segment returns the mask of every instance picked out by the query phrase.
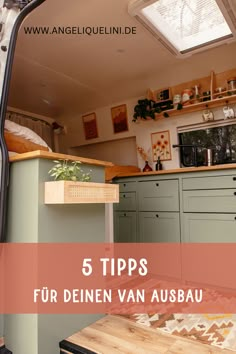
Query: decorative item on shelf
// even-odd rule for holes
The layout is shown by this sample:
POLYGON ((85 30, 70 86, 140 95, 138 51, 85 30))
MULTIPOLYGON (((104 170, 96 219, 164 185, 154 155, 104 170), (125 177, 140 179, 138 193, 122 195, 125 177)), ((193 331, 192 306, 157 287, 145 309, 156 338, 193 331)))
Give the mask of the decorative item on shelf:
POLYGON ((156 163, 155 170, 158 171, 162 170, 162 164, 160 158, 160 157, 159 155, 156 163))
POLYGON ((229 78, 227 81, 228 87, 228 94, 236 94, 236 77, 231 77, 233 78, 229 78))
POLYGON ((74 161, 70 162, 69 160, 58 160, 60 161, 55 160, 55 165, 49 170, 48 174, 52 177, 53 177, 55 181, 63 180, 68 181, 76 181, 89 182, 91 179, 91 169, 90 172, 84 173, 84 172, 80 166, 82 162, 78 161, 74 161))
MULTIPOLYGON (((135 122, 140 118, 146 120, 149 118, 155 120, 155 114, 159 114, 168 109, 172 109, 173 107, 172 101, 158 102, 152 101, 154 100, 150 100, 146 99, 142 99, 138 100, 138 104, 134 107, 133 122, 135 122)), ((165 111, 163 114, 163 116, 165 112, 166 113, 165 111)))
POLYGON ((223 111, 224 115, 225 118, 223 119, 228 119, 235 118, 235 113, 232 107, 231 107, 227 105, 228 106, 223 107, 223 111))
POLYGON ((54 178, 54 181, 45 182, 45 195, 44 200, 45 204, 69 204, 92 203, 110 203, 119 202, 119 187, 112 184, 90 182, 91 178, 91 169, 88 173, 83 171, 80 166, 81 162, 79 161, 60 160, 55 162, 55 164, 48 172, 50 176, 54 178))
POLYGON ((181 102, 181 95, 179 94, 175 94, 173 98, 173 105, 176 110, 178 108, 178 104, 182 103, 181 102))
POLYGON ((203 101, 207 101, 211 100, 211 91, 205 91, 205 93, 204 91, 202 95, 203 95, 202 101, 205 102, 203 101))
POLYGON ((226 92, 226 88, 222 87, 219 87, 215 89, 214 99, 215 98, 221 98, 225 96, 226 92))
POLYGON ((173 104, 171 92, 170 88, 164 88, 166 89, 161 89, 153 91, 154 90, 148 89, 146 94, 146 98, 138 100, 138 104, 134 107, 133 122, 136 122, 138 118, 140 118, 146 120, 150 118, 154 120, 155 120, 157 114, 164 112, 162 116, 167 117, 169 116, 167 112, 164 111, 168 110, 173 109, 173 104))
POLYGON ((144 172, 151 171, 152 171, 152 169, 149 164, 149 159, 150 151, 150 147, 146 153, 143 147, 142 149, 142 147, 137 145, 137 150, 142 159, 145 163, 145 165, 143 169, 144 172))
POLYGON ((192 89, 194 93, 194 102, 192 103, 196 103, 201 102, 200 95, 200 85, 198 84, 196 84, 192 89))
POLYGON ((192 89, 188 88, 186 89, 184 89, 182 93, 182 102, 183 106, 191 104, 191 100, 194 96, 193 97, 193 93, 192 89))
POLYGON ((214 115, 212 111, 208 109, 208 107, 206 104, 206 108, 202 113, 202 115, 203 121, 207 122, 209 121, 213 121, 214 119, 214 115))
POLYGON ((163 161, 167 160, 171 160, 170 146, 170 142, 169 131, 163 131, 159 132, 153 133, 151 135, 152 149, 153 157, 153 161, 157 161, 159 160, 163 161))
POLYGON ((166 89, 162 89, 154 91, 154 100, 157 102, 162 101, 162 102, 164 101, 171 100, 171 93, 170 88, 164 88, 166 89))
POLYGON ((152 169, 150 165, 149 166, 148 161, 145 161, 145 165, 143 169, 143 172, 148 172, 152 171, 152 169))

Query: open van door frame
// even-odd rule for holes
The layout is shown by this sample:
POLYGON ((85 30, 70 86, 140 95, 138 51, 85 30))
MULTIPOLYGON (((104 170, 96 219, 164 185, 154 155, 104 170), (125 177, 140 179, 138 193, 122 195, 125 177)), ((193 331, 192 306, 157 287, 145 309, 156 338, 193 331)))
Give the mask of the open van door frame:
POLYGON ((8 100, 10 84, 12 69, 17 37, 20 26, 23 21, 28 14, 44 2, 46 0, 0 0, 0 51, 1 55, 0 66, 0 156, 2 160, 0 163, 0 243, 5 242, 6 240, 6 234, 7 202, 8 196, 9 174, 9 161, 7 148, 4 136, 4 126, 8 100))

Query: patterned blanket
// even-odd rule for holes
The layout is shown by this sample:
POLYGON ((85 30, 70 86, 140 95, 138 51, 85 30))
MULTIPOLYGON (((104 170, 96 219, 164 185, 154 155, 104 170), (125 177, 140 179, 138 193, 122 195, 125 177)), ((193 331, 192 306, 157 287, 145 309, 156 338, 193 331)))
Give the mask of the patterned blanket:
POLYGON ((222 349, 228 349, 236 352, 236 314, 162 314, 135 314, 133 315, 122 315, 127 319, 145 326, 151 327, 166 333, 179 336, 198 341, 204 344, 212 345, 222 349))

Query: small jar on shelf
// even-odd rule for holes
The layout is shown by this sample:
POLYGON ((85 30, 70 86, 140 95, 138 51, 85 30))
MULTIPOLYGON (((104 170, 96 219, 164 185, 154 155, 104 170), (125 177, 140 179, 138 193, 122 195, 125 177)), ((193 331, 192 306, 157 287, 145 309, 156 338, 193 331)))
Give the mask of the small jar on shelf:
POLYGON ((228 87, 228 92, 232 94, 236 94, 236 77, 231 77, 233 78, 229 78, 227 81, 228 87))
POLYGON ((184 89, 182 93, 182 103, 184 106, 187 105, 191 104, 191 100, 193 97, 193 93, 192 89, 188 88, 186 89, 184 89))

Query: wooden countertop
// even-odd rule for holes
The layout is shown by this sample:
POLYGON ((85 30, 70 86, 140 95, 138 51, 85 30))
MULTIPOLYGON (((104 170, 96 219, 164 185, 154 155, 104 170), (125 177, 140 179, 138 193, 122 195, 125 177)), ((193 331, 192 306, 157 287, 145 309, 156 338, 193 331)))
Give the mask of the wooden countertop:
POLYGON ((232 164, 226 164, 209 166, 189 167, 173 169, 158 171, 143 172, 125 173, 120 173, 120 174, 116 176, 116 178, 127 177, 142 176, 161 175, 169 174, 182 173, 193 172, 210 171, 214 171, 228 169, 236 169, 236 163, 232 164))
MULTIPOLYGON (((183 354, 189 353, 194 354, 214 354, 227 354, 234 353, 230 350, 217 348, 216 346, 205 344, 199 341, 190 339, 161 332, 154 328, 127 320, 124 317, 108 315, 66 339, 69 344, 74 344, 74 350, 61 350, 62 353, 87 353, 89 349, 92 353, 107 354, 135 354, 139 353, 160 354, 168 353, 183 354)), ((66 344, 64 340, 64 345, 66 344)))
POLYGON ((95 165, 107 167, 108 166, 113 166, 113 163, 109 162, 86 158, 76 156, 57 153, 45 151, 37 150, 38 151, 34 151, 20 154, 10 157, 10 162, 15 162, 32 159, 38 158, 56 160, 67 160, 80 161, 85 164, 95 165))

